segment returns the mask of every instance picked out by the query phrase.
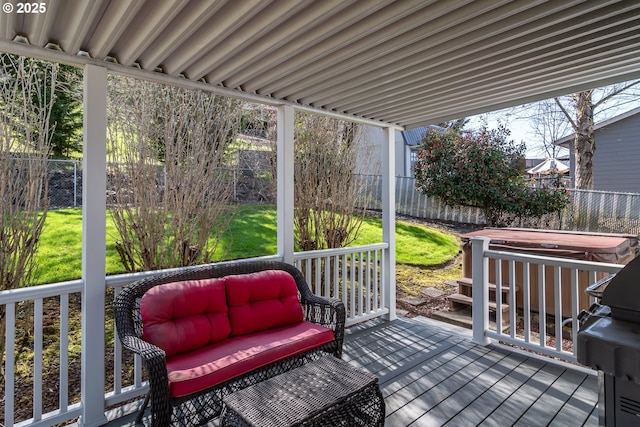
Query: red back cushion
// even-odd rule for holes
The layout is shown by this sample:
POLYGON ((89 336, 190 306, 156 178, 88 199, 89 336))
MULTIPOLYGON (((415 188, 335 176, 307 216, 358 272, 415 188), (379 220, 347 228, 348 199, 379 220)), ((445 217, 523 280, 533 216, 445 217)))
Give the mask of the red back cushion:
POLYGON ((230 322, 233 336, 243 335, 303 321, 304 315, 298 298, 297 287, 294 279, 289 273, 279 270, 268 270, 249 274, 226 276, 225 280, 230 322))
POLYGON ((226 300, 224 279, 206 279, 171 283, 157 286, 147 291, 141 300, 141 314, 143 322, 143 339, 163 349, 168 356, 190 351, 204 346, 208 344, 218 342, 228 337, 231 331, 226 300))

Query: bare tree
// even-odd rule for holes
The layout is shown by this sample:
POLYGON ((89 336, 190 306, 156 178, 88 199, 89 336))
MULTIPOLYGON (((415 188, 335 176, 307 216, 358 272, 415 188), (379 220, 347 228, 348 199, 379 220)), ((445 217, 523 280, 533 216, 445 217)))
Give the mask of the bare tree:
POLYGON ((593 159, 596 147, 595 134, 595 117, 598 109, 609 103, 615 103, 614 98, 619 99, 625 94, 629 94, 629 89, 637 85, 640 81, 638 80, 603 88, 580 92, 569 95, 567 97, 555 98, 555 102, 566 118, 574 133, 575 178, 575 188, 582 189, 594 189, 593 164, 593 159))
POLYGON ((235 136, 239 123, 240 107, 237 101, 207 93, 177 88, 121 77, 112 77, 109 83, 109 123, 110 159, 112 163, 111 179, 114 190, 112 215, 119 234, 117 248, 124 266, 129 271, 157 269, 191 265, 209 262, 228 219, 226 207, 230 198, 232 181, 224 164, 226 148, 235 136))
MULTIPOLYGON (((0 63, 0 291, 8 290, 30 285, 35 265, 34 260, 47 212, 48 200, 47 160, 51 152, 50 139, 53 130, 50 121, 58 68, 56 64, 3 54, 0 63)), ((0 362, 4 356, 5 334, 5 314, 3 308, 0 312, 0 362)))
POLYGON ((295 214, 294 221, 297 243, 302 250, 344 247, 355 240, 366 211, 367 189, 355 168, 357 155, 363 155, 361 127, 353 123, 338 120, 323 116, 304 113, 298 113, 296 123, 295 144, 295 214))
POLYGON ((559 108, 554 99, 550 99, 537 102, 529 112, 528 111, 533 133, 537 136, 542 143, 542 147, 547 158, 557 158, 564 149, 559 146, 554 144, 554 142, 568 134, 571 129, 570 125, 563 111, 559 108))

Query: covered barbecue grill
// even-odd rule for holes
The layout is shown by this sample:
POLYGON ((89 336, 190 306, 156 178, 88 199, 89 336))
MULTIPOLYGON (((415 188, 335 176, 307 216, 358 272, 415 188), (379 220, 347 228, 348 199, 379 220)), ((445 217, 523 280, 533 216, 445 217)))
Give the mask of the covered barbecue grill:
POLYGON ((600 303, 595 304, 581 316, 583 322, 577 337, 577 358, 580 363, 599 370, 600 397, 599 404, 600 424, 608 426, 640 426, 640 285, 640 257, 636 257, 615 275, 610 276, 609 280, 602 280, 587 290, 593 295, 601 297, 600 303), (605 287, 602 292, 597 287, 605 287))

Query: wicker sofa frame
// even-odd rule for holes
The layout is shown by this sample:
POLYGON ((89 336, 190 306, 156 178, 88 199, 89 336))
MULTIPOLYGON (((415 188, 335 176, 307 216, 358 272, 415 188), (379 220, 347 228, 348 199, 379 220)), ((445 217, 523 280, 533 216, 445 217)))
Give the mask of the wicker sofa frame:
POLYGON ((118 335, 124 348, 140 356, 148 379, 149 391, 138 413, 136 422, 141 423, 148 403, 151 408, 151 426, 175 426, 201 425, 220 415, 224 396, 282 373, 300 366, 327 354, 341 358, 344 338, 345 316, 345 307, 341 301, 318 297, 312 293, 302 273, 292 265, 276 261, 242 261, 222 262, 176 272, 162 274, 137 281, 125 288, 114 299, 114 315, 118 335), (176 399, 170 395, 164 350, 142 340, 142 324, 139 307, 141 298, 149 289, 162 284, 188 280, 197 280, 258 272, 266 270, 283 270, 292 275, 296 282, 305 320, 330 328, 334 333, 334 340, 309 351, 275 362, 192 395, 176 399))

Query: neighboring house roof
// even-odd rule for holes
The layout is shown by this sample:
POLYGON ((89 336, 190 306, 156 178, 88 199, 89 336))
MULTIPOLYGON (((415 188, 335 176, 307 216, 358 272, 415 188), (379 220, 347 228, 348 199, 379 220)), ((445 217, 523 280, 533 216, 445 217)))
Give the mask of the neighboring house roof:
POLYGON ((404 139, 405 143, 411 147, 417 147, 422 144, 422 140, 426 132, 430 129, 437 130, 444 133, 447 129, 440 126, 434 125, 429 125, 402 131, 402 135, 404 139))
MULTIPOLYGON (((640 107, 633 109, 619 115, 606 120, 599 123, 595 125, 594 130, 596 131, 602 128, 620 121, 640 113, 640 107)), ((561 146, 565 148, 569 148, 569 143, 575 139, 575 133, 571 133, 573 134, 568 135, 553 142, 554 145, 561 146)))

